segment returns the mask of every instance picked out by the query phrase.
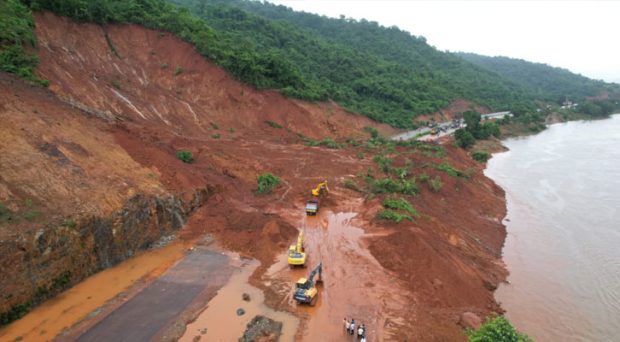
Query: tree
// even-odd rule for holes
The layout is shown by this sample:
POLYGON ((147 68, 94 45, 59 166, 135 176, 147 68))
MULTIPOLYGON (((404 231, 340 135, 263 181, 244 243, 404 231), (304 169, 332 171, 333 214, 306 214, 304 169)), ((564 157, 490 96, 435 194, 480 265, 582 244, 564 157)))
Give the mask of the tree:
POLYGON ((475 143, 475 139, 474 136, 467 130, 462 128, 455 131, 455 141, 458 147, 467 148, 471 146, 475 143))

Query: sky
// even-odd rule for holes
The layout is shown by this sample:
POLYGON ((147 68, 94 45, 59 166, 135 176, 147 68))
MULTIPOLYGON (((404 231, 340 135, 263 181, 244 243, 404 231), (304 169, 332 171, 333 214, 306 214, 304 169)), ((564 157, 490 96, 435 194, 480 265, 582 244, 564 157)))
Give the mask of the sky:
POLYGON ((387 26, 395 25, 417 36, 424 36, 429 44, 441 50, 471 52, 491 56, 507 56, 564 68, 591 78, 620 83, 620 1, 537 1, 533 0, 511 1, 456 1, 358 0, 268 0, 273 3, 287 6, 297 10, 335 17, 343 15, 348 18, 365 19, 387 26))

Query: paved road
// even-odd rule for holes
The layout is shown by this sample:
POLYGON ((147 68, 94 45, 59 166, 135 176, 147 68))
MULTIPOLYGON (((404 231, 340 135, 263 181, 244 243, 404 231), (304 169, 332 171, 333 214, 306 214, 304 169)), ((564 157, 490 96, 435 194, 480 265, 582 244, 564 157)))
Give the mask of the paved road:
POLYGON ((215 292, 227 282, 232 272, 227 256, 204 247, 198 247, 183 260, 169 270, 162 276, 141 292, 113 312, 99 323, 79 337, 78 341, 90 342, 97 341, 134 342, 149 341, 169 323, 175 319, 196 297, 205 291, 215 292))

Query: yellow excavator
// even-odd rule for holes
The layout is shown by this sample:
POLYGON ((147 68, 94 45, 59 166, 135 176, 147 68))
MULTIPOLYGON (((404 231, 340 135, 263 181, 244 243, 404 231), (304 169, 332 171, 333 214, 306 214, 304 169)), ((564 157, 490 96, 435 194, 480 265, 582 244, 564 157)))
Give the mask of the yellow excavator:
POLYGON ((317 197, 319 197, 327 194, 329 190, 327 180, 325 180, 317 185, 314 189, 311 190, 312 196, 317 197))
POLYGON ((288 263, 291 267, 298 266, 305 266, 306 258, 306 254, 304 250, 303 244, 304 238, 304 231, 300 230, 297 240, 297 244, 289 246, 288 257, 288 263))
POLYGON ((318 299, 318 294, 317 283, 322 282, 322 263, 319 263, 312 271, 307 278, 301 278, 297 281, 295 291, 292 297, 300 304, 309 304, 313 307, 318 299), (318 273, 318 277, 315 283, 314 278, 318 273))
POLYGON ((318 213, 320 205, 320 198, 328 193, 329 189, 327 183, 327 179, 319 184, 313 189, 311 191, 313 198, 312 198, 306 202, 306 206, 305 208, 307 215, 315 215, 318 213))

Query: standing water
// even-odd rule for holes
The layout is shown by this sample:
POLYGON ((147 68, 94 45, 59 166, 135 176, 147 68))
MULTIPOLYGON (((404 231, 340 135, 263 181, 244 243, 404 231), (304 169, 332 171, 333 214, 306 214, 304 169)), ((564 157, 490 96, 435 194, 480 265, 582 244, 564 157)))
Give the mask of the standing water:
POLYGON ((508 213, 506 223, 508 234, 502 255, 508 267, 510 284, 500 286, 496 293, 496 297, 515 326, 538 341, 618 341, 620 330, 620 114, 606 120, 558 124, 535 136, 507 140, 503 143, 511 150, 495 155, 488 164, 486 174, 506 190, 508 213))

